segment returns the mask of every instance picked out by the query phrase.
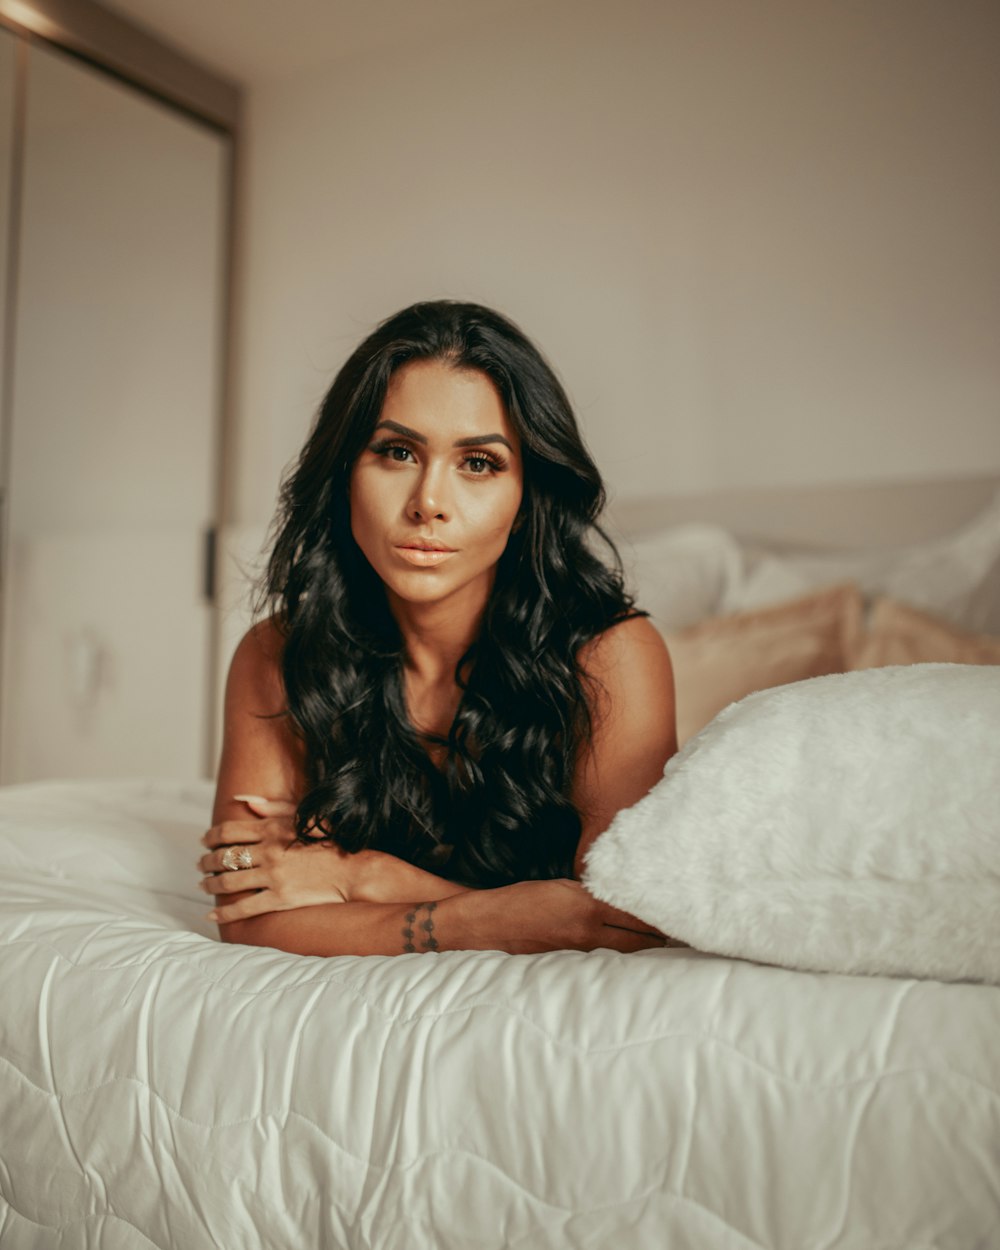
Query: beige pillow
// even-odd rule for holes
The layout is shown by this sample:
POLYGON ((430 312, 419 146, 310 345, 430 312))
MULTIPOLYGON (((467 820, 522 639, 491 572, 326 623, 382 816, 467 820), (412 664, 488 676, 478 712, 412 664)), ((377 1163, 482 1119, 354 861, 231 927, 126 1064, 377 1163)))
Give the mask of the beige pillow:
POLYGON ((886 666, 934 662, 973 664, 1000 664, 1000 637, 971 634, 943 622, 907 604, 883 597, 875 601, 867 632, 858 637, 847 661, 851 671, 886 666))
POLYGON ((768 608, 705 621, 665 637, 673 661, 677 693, 678 735, 681 745, 708 723, 722 708, 752 692, 816 676, 845 671, 847 656, 856 652, 864 602, 857 586, 847 583, 768 608))
POLYGON ((911 604, 959 628, 986 634, 1000 634, 1000 492, 983 511, 955 532, 936 539, 906 547, 851 551, 770 550, 744 544, 745 571, 741 578, 727 580, 718 613, 752 611, 822 587, 854 581, 869 599, 880 595, 911 604))

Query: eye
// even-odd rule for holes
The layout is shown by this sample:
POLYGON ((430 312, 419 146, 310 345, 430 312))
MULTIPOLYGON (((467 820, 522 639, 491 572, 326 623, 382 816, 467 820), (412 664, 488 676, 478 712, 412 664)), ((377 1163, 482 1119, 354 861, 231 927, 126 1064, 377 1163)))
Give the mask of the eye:
POLYGON ((375 455, 394 463, 409 463, 413 458, 413 454, 409 446, 404 443, 385 441, 372 444, 368 449, 375 455))
POLYGON ((491 453, 477 452, 464 457, 463 463, 470 474, 474 476, 486 476, 503 471, 506 467, 506 463, 499 457, 491 453))

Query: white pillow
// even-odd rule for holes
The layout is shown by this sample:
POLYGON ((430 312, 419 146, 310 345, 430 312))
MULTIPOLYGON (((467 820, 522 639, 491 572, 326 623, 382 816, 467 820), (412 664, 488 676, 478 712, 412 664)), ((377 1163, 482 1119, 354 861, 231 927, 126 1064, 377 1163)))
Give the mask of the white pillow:
POLYGON ((865 551, 825 552, 746 550, 744 578, 730 582, 719 611, 726 613, 750 610, 802 595, 823 586, 851 580, 868 596, 886 596, 912 605, 970 632, 1000 634, 1000 494, 977 516, 954 533, 923 543, 900 548, 865 551))
POLYGON ((692 523, 649 533, 620 544, 627 584, 636 598, 637 606, 649 612, 654 624, 663 632, 677 631, 717 613, 730 588, 743 580, 743 560, 739 543, 727 530, 715 525, 692 523))
POLYGON ((726 709, 668 763, 663 779, 637 804, 619 814, 590 850, 583 882, 598 897, 698 949, 795 968, 1000 983, 1000 668, 928 663, 827 676, 753 694, 726 709))

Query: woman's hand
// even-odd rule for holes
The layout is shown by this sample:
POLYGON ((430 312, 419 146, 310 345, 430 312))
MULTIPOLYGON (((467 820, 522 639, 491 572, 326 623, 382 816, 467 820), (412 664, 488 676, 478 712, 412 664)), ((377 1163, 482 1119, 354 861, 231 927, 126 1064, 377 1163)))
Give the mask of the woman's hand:
POLYGON ((568 879, 526 881, 488 892, 483 900, 486 906, 482 913, 482 923, 492 929, 498 928, 496 912, 502 905, 507 927, 502 948, 517 954, 560 949, 591 950, 608 949, 626 953, 676 944, 660 932, 636 918, 596 899, 579 881, 568 879))
POLYGON ((199 861, 199 867, 205 874, 200 887, 217 898, 219 905, 210 916, 221 924, 265 913, 347 900, 352 884, 352 857, 334 847, 322 844, 307 845, 297 842, 294 831, 295 804, 252 796, 238 796, 258 817, 244 821, 226 821, 209 829, 201 840, 210 850, 199 861))
POLYGON ((377 851, 362 851, 351 857, 359 862, 349 900, 375 903, 405 903, 438 901, 468 891, 470 887, 465 887, 438 876, 391 854, 377 851))
POLYGON ((626 952, 678 944, 661 932, 632 915, 596 899, 581 883, 575 880, 562 880, 555 882, 576 893, 583 903, 579 918, 582 928, 581 949, 592 949, 603 948, 626 952))
POLYGON ((293 803, 262 798, 257 796, 239 795, 232 798, 243 803, 256 815, 255 819, 235 821, 225 821, 213 826, 202 836, 201 843, 211 850, 228 846, 238 846, 275 841, 285 844, 290 840, 294 840, 294 817, 296 808, 293 803))
POLYGON ((299 844, 294 835, 294 804, 251 796, 238 796, 259 817, 248 821, 226 821, 208 830, 201 841, 211 850, 198 863, 205 874, 200 886, 224 904, 211 915, 220 925, 270 912, 333 902, 358 901, 382 903, 406 903, 415 900, 438 900, 463 892, 463 888, 385 852, 363 851, 351 854, 327 844, 299 844), (253 866, 236 867, 242 857, 253 866), (240 897, 227 900, 226 896, 235 894, 240 897))

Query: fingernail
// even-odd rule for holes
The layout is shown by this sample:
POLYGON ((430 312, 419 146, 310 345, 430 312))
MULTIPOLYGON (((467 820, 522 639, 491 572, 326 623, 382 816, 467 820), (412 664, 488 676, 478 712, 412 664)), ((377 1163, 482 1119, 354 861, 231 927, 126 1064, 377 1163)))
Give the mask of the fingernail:
POLYGON ((233 800, 247 802, 267 802, 268 800, 262 796, 245 794, 231 796, 233 800))
POLYGON ((216 921, 218 918, 218 913, 214 910, 205 914, 205 919, 212 921, 216 921))

